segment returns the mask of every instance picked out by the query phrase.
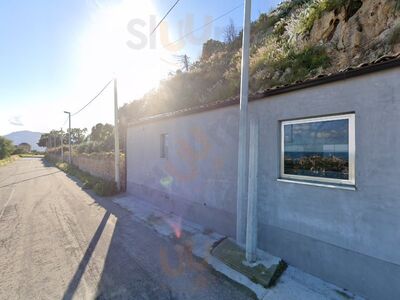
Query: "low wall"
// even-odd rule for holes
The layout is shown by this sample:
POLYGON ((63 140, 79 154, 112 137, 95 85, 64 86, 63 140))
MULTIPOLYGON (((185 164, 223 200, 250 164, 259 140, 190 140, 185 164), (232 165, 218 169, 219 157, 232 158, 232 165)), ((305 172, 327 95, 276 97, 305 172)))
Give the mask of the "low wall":
MULTIPOLYGON (((81 170, 99 178, 110 181, 115 181, 114 154, 115 153, 102 153, 82 154, 78 154, 74 153, 72 156, 72 164, 77 167, 81 170)), ((125 161, 125 156, 123 153, 120 157, 120 170, 121 186, 122 190, 126 190, 125 161)), ((47 153, 53 160, 61 161, 61 153, 55 151, 47 153)), ((68 161, 68 151, 64 155, 64 161, 68 161)))

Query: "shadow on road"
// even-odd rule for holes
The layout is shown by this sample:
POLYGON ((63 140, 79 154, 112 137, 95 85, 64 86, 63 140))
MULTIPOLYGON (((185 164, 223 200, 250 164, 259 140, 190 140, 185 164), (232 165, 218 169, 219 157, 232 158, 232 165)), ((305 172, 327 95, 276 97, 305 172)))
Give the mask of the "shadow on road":
MULTIPOLYGON (((150 272, 142 265, 141 258, 136 257, 135 248, 145 250, 142 254, 143 260, 153 261, 151 257, 146 249, 146 245, 140 241, 144 237, 130 233, 129 229, 137 225, 132 219, 130 213, 112 202, 109 198, 100 198, 91 191, 81 190, 86 193, 94 200, 96 205, 100 206, 106 210, 106 211, 83 256, 64 294, 63 299, 68 300, 73 299, 90 261, 111 215, 115 217, 116 221, 113 233, 105 260, 101 277, 98 283, 95 299, 168 299, 172 299, 170 290, 165 283, 161 282, 150 272), (136 243, 131 241, 136 239, 136 243)), ((145 238, 149 239, 149 233, 155 234, 146 228, 150 232, 144 233, 145 238)), ((79 185, 81 184, 76 178, 68 177, 79 185)))
POLYGON ((64 300, 68 300, 72 299, 75 292, 78 287, 82 277, 90 260, 95 249, 102 234, 104 229, 111 214, 108 210, 104 216, 93 237, 74 275, 63 297, 64 300))
MULTIPOLYGON (((172 243, 166 239, 159 237, 153 230, 132 218, 132 214, 107 198, 98 197, 91 191, 82 190, 92 198, 95 204, 105 209, 105 213, 85 252, 74 275, 70 281, 62 299, 69 300, 73 298, 83 278, 95 250, 111 216, 116 219, 111 239, 100 278, 97 285, 95 299, 145 299, 154 300, 161 299, 165 300, 172 299, 206 299, 210 300, 225 299, 245 299, 252 298, 252 294, 233 283, 216 275, 201 261, 194 259, 190 250, 181 245, 172 243)), ((79 185, 79 180, 69 177, 79 185)))
POLYGON ((37 176, 22 180, 9 184, 1 186, 0 185, 0 189, 8 187, 22 183, 36 179, 53 175, 61 172, 62 171, 57 171, 55 172, 54 172, 38 176, 37 176))

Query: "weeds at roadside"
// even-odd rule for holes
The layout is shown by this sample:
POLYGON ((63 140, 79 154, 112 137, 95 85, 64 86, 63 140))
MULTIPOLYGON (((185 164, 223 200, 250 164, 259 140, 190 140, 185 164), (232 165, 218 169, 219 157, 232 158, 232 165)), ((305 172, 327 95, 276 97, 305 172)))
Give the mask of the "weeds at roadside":
POLYGON ((97 195, 105 197, 112 196, 117 194, 117 190, 115 182, 109 181, 93 176, 89 173, 85 172, 74 166, 66 163, 57 162, 53 162, 56 166, 58 168, 67 174, 74 177, 78 178, 82 183, 82 189, 92 189, 97 195))
POLYGON ((0 167, 3 166, 4 166, 18 159, 18 156, 14 155, 9 157, 8 157, 4 159, 0 160, 0 167))

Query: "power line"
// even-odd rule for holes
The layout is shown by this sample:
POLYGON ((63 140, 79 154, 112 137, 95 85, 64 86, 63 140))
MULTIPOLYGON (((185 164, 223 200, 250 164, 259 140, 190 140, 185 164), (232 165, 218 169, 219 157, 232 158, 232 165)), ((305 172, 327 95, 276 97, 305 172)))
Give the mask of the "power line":
POLYGON ((244 4, 243 3, 235 7, 223 14, 214 19, 200 27, 197 28, 183 36, 173 42, 166 45, 165 47, 168 47, 174 44, 175 44, 185 38, 211 24, 221 19, 230 14, 241 7, 243 7, 244 4))
POLYGON ((71 116, 75 116, 85 109, 87 107, 99 97, 113 81, 113 79, 109 81, 98 94, 83 107, 78 111, 71 115, 71 116))
POLYGON ((170 13, 176 6, 180 1, 181 0, 177 0, 175 3, 169 10, 161 20, 156 26, 151 33, 151 35, 154 34, 154 33, 166 18, 170 13))

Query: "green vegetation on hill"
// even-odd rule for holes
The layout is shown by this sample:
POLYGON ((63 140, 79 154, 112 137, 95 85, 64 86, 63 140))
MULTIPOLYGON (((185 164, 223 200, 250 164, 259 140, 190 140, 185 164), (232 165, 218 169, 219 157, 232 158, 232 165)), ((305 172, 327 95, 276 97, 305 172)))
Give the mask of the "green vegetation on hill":
MULTIPOLYGON (((388 54, 386 46, 400 43, 399 30, 394 30, 390 37, 385 37, 384 45, 378 44, 376 53, 371 53, 354 44, 358 37, 353 38, 350 34, 340 36, 349 27, 356 27, 359 21, 359 16, 349 21, 355 14, 360 12, 362 6, 372 8, 372 0, 293 0, 283 2, 273 11, 267 14, 263 13, 252 24, 251 37, 250 88, 253 93, 277 86, 294 83, 317 75, 327 71, 333 72, 339 68, 345 68, 352 64, 358 64, 363 59, 374 59, 374 55, 388 54), (328 15, 332 18, 322 26, 315 27, 318 21, 323 17, 328 15), (343 38, 347 39, 345 44, 343 38), (353 55, 354 59, 348 55, 353 55)), ((129 122, 145 117, 188 108, 237 96, 240 88, 241 42, 243 33, 239 32, 235 37, 227 39, 225 42, 210 40, 204 44, 202 54, 198 61, 191 65, 188 72, 179 72, 160 83, 159 87, 120 109, 120 120, 123 127, 129 122)), ((400 0, 389 0, 383 5, 390 5, 389 10, 396 14, 394 7, 399 7, 400 0)), ((359 31, 353 34, 364 34, 361 25, 359 31)), ((372 23, 364 20, 367 25, 372 23)), ((375 39, 380 42, 380 36, 375 39)), ((388 23, 382 20, 382 24, 388 23)))

